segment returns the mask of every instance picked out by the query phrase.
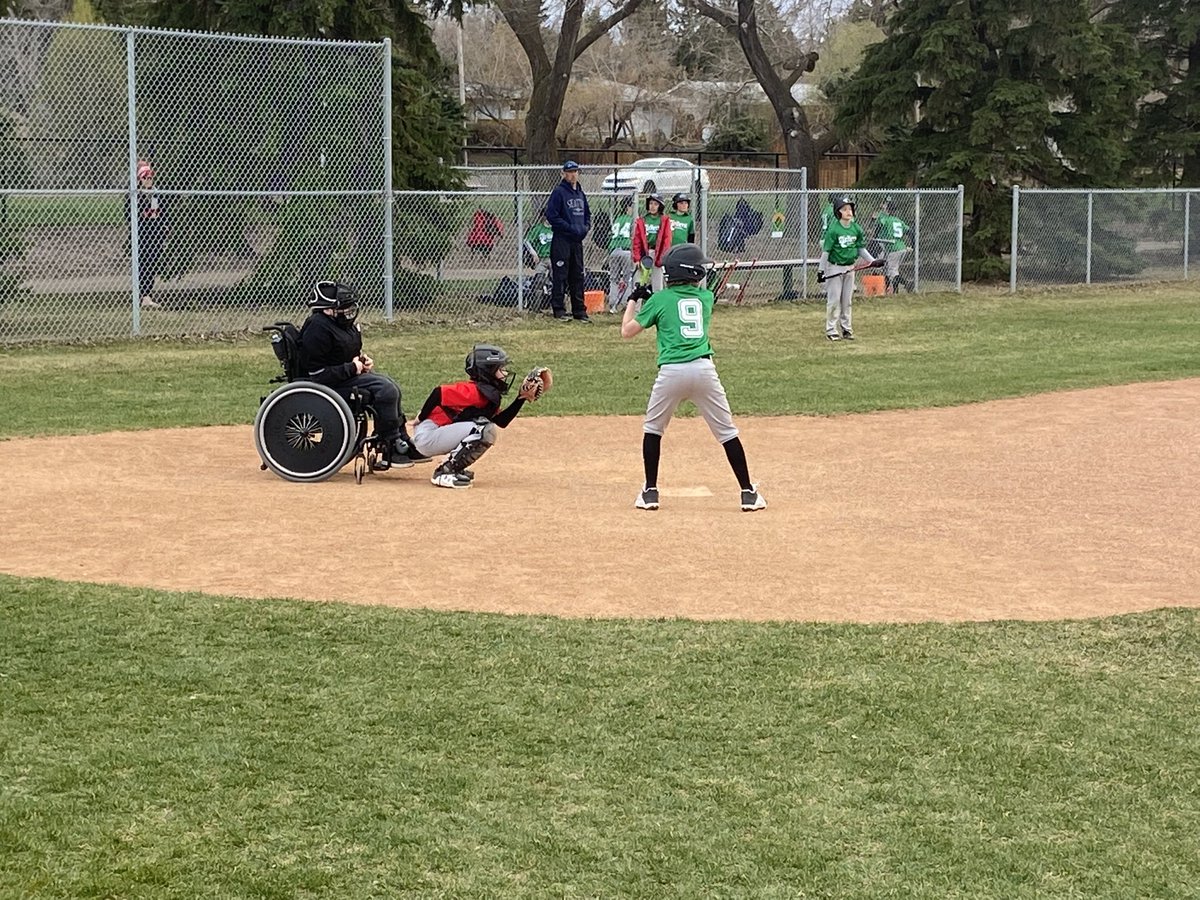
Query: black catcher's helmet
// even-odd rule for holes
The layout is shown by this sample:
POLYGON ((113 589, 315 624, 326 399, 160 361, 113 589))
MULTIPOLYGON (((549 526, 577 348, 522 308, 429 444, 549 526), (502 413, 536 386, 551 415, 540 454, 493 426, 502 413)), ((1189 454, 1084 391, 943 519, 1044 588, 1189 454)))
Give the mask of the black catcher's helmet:
POLYGON ((671 246, 663 260, 663 266, 667 281, 672 284, 703 282, 707 276, 709 266, 714 262, 697 245, 688 243, 671 246))
POLYGON ((682 202, 688 202, 690 205, 690 197, 688 194, 681 192, 677 192, 672 199, 672 208, 678 211, 679 204, 682 202))
POLYGON ((645 204, 646 211, 649 212, 649 205, 652 200, 659 204, 659 213, 665 212, 666 206, 662 196, 656 192, 650 194, 646 197, 645 204))
POLYGON ((471 380, 496 387, 502 395, 509 390, 515 378, 515 373, 510 372, 506 379, 500 379, 496 373, 510 363, 510 356, 501 348, 494 345, 476 344, 467 355, 465 363, 465 371, 471 380))
POLYGON ((352 320, 356 317, 358 310, 358 300, 357 293, 353 287, 347 284, 323 280, 315 282, 312 296, 308 301, 308 305, 311 310, 321 310, 330 309, 335 310, 347 319, 352 320))

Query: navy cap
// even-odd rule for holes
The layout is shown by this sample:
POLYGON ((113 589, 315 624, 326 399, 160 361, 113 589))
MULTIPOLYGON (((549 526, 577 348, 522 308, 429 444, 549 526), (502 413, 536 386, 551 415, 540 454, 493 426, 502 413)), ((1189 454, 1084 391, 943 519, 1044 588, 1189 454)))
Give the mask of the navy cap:
POLYGON ((572 160, 568 160, 563 164, 562 169, 564 171, 577 171, 579 167, 578 163, 572 160))

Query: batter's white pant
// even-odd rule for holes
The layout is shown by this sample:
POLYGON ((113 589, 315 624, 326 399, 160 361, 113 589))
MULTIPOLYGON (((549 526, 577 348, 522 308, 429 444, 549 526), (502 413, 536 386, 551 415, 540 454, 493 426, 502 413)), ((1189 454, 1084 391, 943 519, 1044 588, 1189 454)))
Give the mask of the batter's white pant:
POLYGON ((660 367, 649 400, 643 429, 645 433, 663 436, 678 405, 685 400, 691 401, 705 420, 717 441, 723 444, 738 435, 738 430, 734 423, 726 394, 711 358, 703 358, 683 363, 665 364, 660 367))
POLYGON ((852 333, 852 303, 855 276, 851 266, 842 266, 830 264, 826 271, 827 308, 825 334, 840 336, 842 332, 852 333))

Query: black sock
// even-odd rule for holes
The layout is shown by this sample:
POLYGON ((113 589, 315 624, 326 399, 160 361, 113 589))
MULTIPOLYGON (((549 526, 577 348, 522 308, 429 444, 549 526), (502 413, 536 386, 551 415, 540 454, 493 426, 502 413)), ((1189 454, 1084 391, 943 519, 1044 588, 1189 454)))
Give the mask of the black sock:
POLYGON ((742 490, 750 490, 752 486, 748 471, 748 465, 743 447, 739 437, 735 437, 722 444, 731 467, 742 490))
POLYGON ((646 487, 656 487, 660 456, 662 435, 643 433, 643 457, 646 487))

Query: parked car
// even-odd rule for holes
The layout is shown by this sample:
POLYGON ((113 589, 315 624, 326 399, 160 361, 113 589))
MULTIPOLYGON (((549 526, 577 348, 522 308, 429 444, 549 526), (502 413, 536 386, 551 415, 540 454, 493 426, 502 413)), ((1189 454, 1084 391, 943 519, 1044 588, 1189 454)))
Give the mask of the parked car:
POLYGON ((683 159, 655 157, 642 159, 607 176, 602 183, 602 192, 615 194, 640 192, 647 193, 656 191, 668 198, 676 192, 693 193, 699 188, 705 190, 709 189, 709 176, 706 170, 683 159))

